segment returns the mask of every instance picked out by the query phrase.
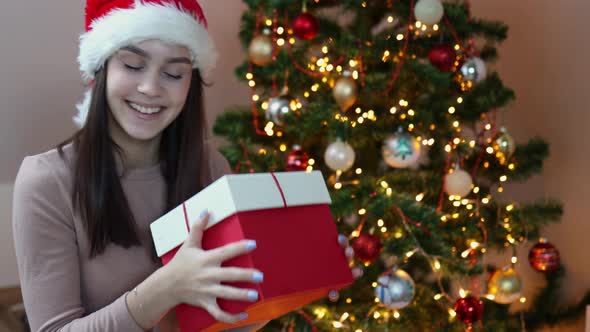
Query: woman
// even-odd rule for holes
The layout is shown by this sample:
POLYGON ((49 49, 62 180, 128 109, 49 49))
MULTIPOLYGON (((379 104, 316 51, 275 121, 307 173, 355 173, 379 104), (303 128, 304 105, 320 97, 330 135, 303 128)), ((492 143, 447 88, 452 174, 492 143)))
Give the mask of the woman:
MULTIPOLYGON (((202 233, 208 219, 206 211, 193 225, 189 237, 171 262, 162 268, 155 256, 148 224, 229 171, 226 161, 204 143, 205 123, 202 101, 201 73, 210 70, 215 60, 215 53, 201 8, 195 0, 88 0, 86 10, 86 31, 80 38, 79 64, 85 77, 92 80, 92 88, 79 108, 78 123, 83 127, 73 137, 53 150, 24 159, 15 182, 13 220, 16 251, 26 311, 33 331, 161 331, 174 329, 174 322, 167 314, 176 304, 185 303, 204 308, 219 321, 233 323, 246 318, 246 314, 234 314, 222 311, 217 305, 216 298, 256 302, 258 295, 255 290, 230 287, 220 283, 235 281, 261 283, 264 275, 258 270, 220 267, 221 262, 256 249, 255 241, 243 241, 208 251, 200 249, 202 233)), ((256 330, 257 325, 238 330, 256 330)))

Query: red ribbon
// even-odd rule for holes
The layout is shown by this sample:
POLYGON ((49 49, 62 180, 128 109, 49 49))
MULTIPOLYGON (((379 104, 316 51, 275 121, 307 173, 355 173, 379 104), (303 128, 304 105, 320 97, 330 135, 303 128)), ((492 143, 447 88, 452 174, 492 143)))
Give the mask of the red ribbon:
MULTIPOLYGON (((287 204, 285 196, 283 191, 278 180, 273 172, 270 173, 281 195, 282 200, 285 208, 286 206, 287 208, 287 204)), ((185 202, 182 203, 182 204, 185 221, 187 228, 187 229, 190 233, 190 225, 187 211, 185 202)))
POLYGON ((285 198, 284 193, 282 189, 278 180, 273 172, 270 173, 274 180, 277 187, 278 188, 281 195, 283 201, 284 207, 287 207, 287 203, 285 198))
POLYGON ((187 227, 187 229, 190 233, 190 226, 187 212, 185 203, 183 202, 182 204, 184 215, 186 225, 187 227))

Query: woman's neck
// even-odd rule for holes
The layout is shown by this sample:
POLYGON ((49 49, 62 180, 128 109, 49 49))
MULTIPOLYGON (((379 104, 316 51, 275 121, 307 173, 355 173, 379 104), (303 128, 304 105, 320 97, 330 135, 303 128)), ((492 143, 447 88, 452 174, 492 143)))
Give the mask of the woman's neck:
MULTIPOLYGON (((126 169, 144 168, 157 164, 159 160, 159 149, 161 138, 161 134, 149 140, 138 140, 133 138, 126 134, 122 128, 115 124, 111 123, 111 136, 114 142, 121 148, 124 158, 124 165, 126 169)), ((119 154, 115 153, 115 157, 119 165, 123 165, 123 161, 120 158, 119 154)))

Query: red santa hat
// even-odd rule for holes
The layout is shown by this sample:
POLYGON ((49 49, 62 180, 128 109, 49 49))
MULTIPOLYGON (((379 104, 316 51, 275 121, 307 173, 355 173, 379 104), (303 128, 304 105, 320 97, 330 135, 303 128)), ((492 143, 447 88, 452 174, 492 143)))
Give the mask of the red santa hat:
MULTIPOLYGON (((87 0, 86 9, 85 32, 80 37, 78 61, 84 78, 92 80, 96 72, 104 66, 106 60, 120 48, 149 39, 156 39, 187 47, 192 57, 193 68, 198 68, 204 76, 213 68, 217 57, 217 53, 207 29, 207 22, 203 12, 197 0, 87 0)), ((91 93, 87 91, 83 102, 77 105, 78 115, 74 119, 80 126, 84 124, 90 103, 91 93)))

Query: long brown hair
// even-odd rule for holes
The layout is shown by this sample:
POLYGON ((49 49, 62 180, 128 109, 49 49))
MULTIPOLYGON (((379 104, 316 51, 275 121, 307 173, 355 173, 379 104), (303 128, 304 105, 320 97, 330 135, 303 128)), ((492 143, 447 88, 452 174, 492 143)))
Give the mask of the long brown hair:
MULTIPOLYGON (((73 141, 75 153, 74 159, 72 200, 74 208, 78 212, 84 224, 86 232, 91 244, 90 258, 102 254, 110 242, 125 248, 142 245, 135 220, 121 185, 116 165, 115 152, 124 160, 123 151, 111 138, 108 127, 110 112, 106 96, 107 69, 106 64, 96 73, 89 112, 84 126, 69 139, 59 144, 57 148, 63 159, 63 147, 73 141)), ((160 144, 159 155, 161 171, 167 186, 166 211, 170 210, 201 190, 210 179, 209 168, 205 154, 205 116, 203 108, 203 84, 199 69, 193 69, 192 80, 184 107, 176 119, 164 130, 160 144)))

